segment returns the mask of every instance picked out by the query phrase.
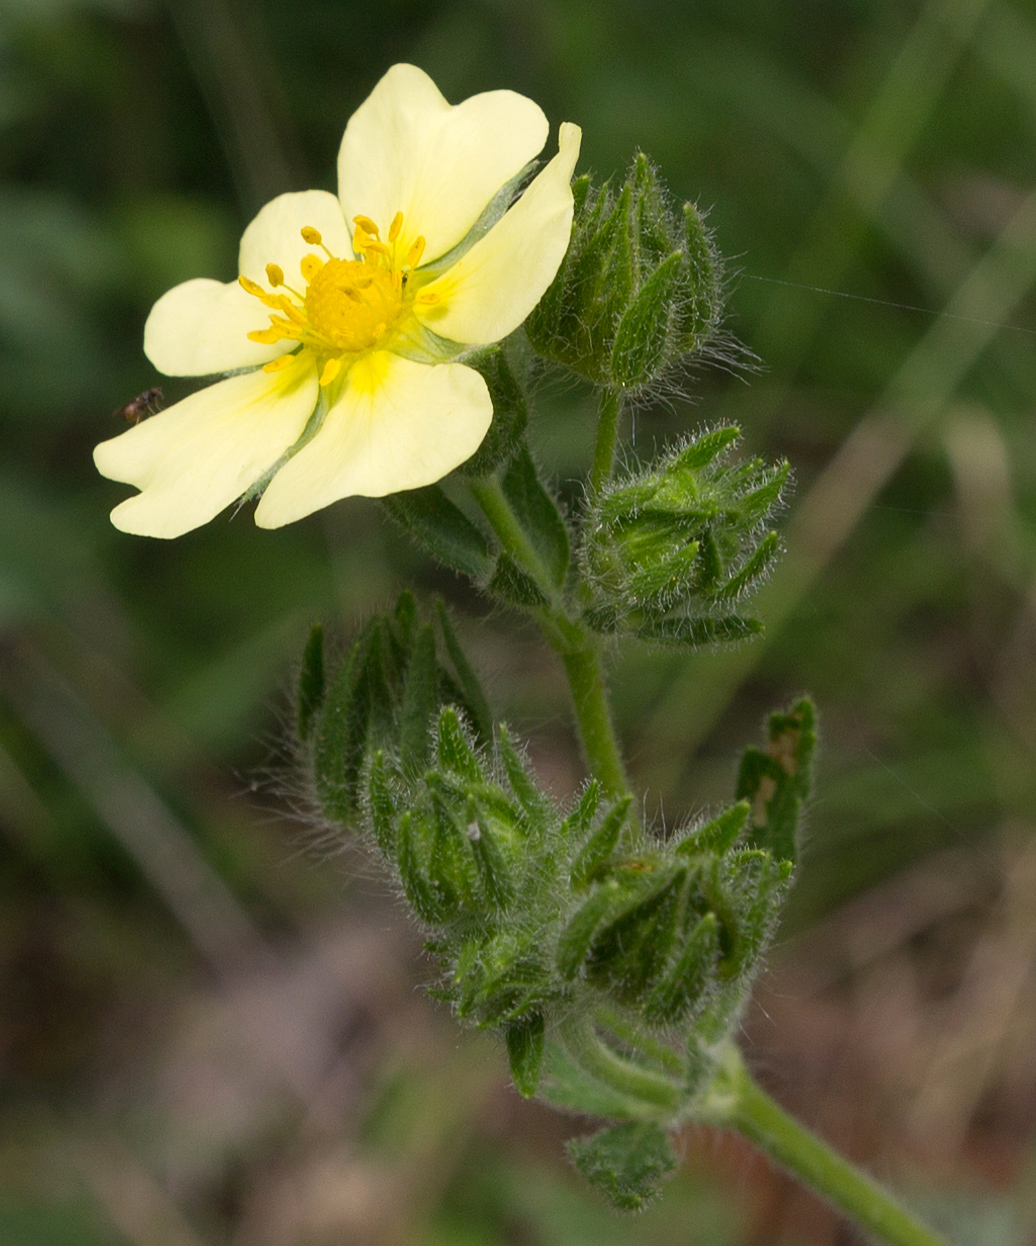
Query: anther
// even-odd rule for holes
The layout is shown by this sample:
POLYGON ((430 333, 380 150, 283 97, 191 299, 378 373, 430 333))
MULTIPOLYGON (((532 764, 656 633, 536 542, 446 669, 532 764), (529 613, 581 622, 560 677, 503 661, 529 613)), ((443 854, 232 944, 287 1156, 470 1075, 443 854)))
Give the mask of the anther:
POLYGON ((422 305, 429 306, 437 304, 442 301, 442 295, 437 292, 431 291, 427 291, 416 296, 415 302, 422 305))
POLYGON ((414 268, 418 265, 425 249, 426 242, 424 236, 418 236, 408 251, 406 263, 409 267, 414 268))
POLYGON ((397 212, 392 221, 388 233, 388 239, 390 243, 395 242, 401 231, 404 218, 402 212, 397 212))
POLYGON ((263 370, 268 373, 274 373, 287 369, 294 361, 294 355, 290 353, 277 357, 263 366, 263 370))
POLYGON ((271 286, 276 287, 283 285, 284 281, 284 274, 282 269, 276 263, 270 263, 266 265, 266 273, 271 286))
POLYGON ((300 231, 303 239, 310 245, 322 245, 322 235, 314 228, 310 226, 305 226, 300 231))
POLYGON ((266 293, 258 284, 244 275, 240 275, 238 279, 239 283, 245 291, 252 295, 259 297, 263 297, 266 293))
POLYGON ((319 383, 321 387, 328 385, 338 376, 342 366, 342 362, 340 358, 332 358, 327 361, 322 371, 319 383))
POLYGON ((301 258, 300 267, 303 276, 307 283, 311 283, 324 266, 323 262, 317 255, 309 254, 301 258))
POLYGON ((369 217, 362 215, 358 215, 353 218, 354 223, 374 238, 379 238, 379 231, 377 226, 369 217))

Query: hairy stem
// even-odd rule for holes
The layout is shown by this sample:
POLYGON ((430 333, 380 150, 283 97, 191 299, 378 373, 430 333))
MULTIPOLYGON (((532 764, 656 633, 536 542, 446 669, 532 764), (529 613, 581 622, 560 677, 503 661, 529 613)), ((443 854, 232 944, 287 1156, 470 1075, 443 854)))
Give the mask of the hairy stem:
POLYGON ((590 475, 590 494, 597 494, 611 477, 614 461, 617 441, 618 423, 622 405, 621 392, 613 387, 602 390, 599 406, 598 421, 593 460, 590 475))
POLYGON ((753 1081, 735 1047, 730 1043, 725 1060, 703 1102, 695 1106, 694 1118, 738 1130, 773 1161, 812 1189, 834 1207, 894 1246, 948 1246, 946 1240, 924 1226, 863 1172, 829 1148, 825 1142, 789 1115, 753 1081))
POLYGON ((551 582, 548 572, 510 504, 498 479, 491 477, 469 481, 469 490, 485 515, 503 548, 536 583, 549 604, 530 611, 548 642, 561 658, 571 692, 577 728, 590 771, 609 795, 625 795, 630 789, 613 723, 604 679, 599 641, 577 621, 570 617, 551 582))

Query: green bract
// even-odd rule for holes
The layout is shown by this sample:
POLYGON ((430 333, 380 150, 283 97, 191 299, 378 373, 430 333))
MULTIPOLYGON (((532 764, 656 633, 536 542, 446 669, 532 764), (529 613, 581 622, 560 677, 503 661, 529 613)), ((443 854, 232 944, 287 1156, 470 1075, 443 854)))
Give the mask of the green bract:
POLYGON ((486 702, 442 608, 437 632, 417 617, 412 598, 404 593, 392 616, 372 618, 329 683, 324 684, 320 632, 313 633, 300 685, 300 710, 314 790, 323 819, 356 835, 391 873, 422 929, 439 972, 433 990, 464 1022, 499 1032, 506 1042, 515 1086, 526 1097, 536 1093, 565 1108, 638 1125, 573 1145, 577 1165, 621 1206, 640 1207, 673 1163, 664 1129, 692 1117, 768 944, 793 867, 799 811, 808 791, 814 735, 812 709, 807 701, 772 719, 767 749, 748 751, 738 780, 738 802, 665 838, 642 829, 631 815, 631 797, 606 798, 593 780, 572 807, 561 807, 541 790, 505 727, 490 729, 486 702))
POLYGON ((704 352, 717 331, 722 313, 722 273, 718 255, 699 209, 690 203, 675 211, 648 158, 639 153, 618 193, 608 184, 596 187, 586 175, 573 184, 576 209, 570 248, 550 288, 526 322, 526 331, 535 350, 544 357, 564 365, 598 385, 632 392, 649 385, 682 359, 704 352))

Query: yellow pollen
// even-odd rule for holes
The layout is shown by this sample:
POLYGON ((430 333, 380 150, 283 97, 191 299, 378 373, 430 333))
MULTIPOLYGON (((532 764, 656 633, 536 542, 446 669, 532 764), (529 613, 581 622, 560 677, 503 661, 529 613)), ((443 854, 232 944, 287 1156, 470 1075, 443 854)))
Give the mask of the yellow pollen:
POLYGON ((318 256, 311 254, 304 256, 300 263, 300 268, 303 276, 307 283, 311 283, 319 272, 324 266, 324 262, 318 256))
POLYGON ((337 377, 341 370, 342 362, 340 358, 332 358, 327 361, 322 371, 319 382, 321 387, 328 385, 337 377))
POLYGON ((247 333, 249 340, 269 346, 284 342, 286 350, 293 351, 263 365, 272 374, 289 367, 301 354, 319 366, 319 384, 326 387, 368 352, 391 343, 400 319, 411 315, 414 302, 429 306, 442 302, 443 295, 425 292, 416 296, 407 285, 406 268, 419 264, 426 243, 420 236, 408 247, 405 264, 395 248, 405 223, 402 212, 396 212, 388 229, 388 246, 380 240, 377 224, 368 216, 356 215, 352 250, 356 258, 340 259, 327 248, 318 229, 308 225, 299 230, 305 242, 322 250, 327 258, 309 252, 300 259, 300 270, 305 282, 302 292, 287 284, 282 267, 275 263, 266 264, 265 274, 275 294, 243 275, 239 277, 240 286, 270 309, 268 326, 247 333))
POLYGON ((406 262, 407 266, 411 268, 417 268, 424 251, 426 243, 424 236, 418 236, 410 248, 407 255, 406 262))

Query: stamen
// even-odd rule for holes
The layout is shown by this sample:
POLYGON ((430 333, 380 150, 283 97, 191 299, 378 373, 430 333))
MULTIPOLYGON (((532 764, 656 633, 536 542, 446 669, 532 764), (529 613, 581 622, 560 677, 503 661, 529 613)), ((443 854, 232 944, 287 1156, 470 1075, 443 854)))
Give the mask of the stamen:
POLYGON ((284 284, 284 274, 282 269, 276 263, 270 263, 266 265, 266 271, 269 282, 275 288, 284 284))
POLYGON ((305 226, 300 231, 303 239, 310 245, 322 245, 322 235, 314 228, 310 226, 305 226))
POLYGON ((353 218, 354 223, 362 229, 366 233, 375 238, 379 238, 379 230, 376 224, 369 217, 362 215, 358 215, 353 218))
POLYGON ((435 305, 442 301, 442 294, 432 291, 427 291, 418 295, 415 300, 415 303, 427 306, 435 305))
POLYGON ((390 243, 395 242, 401 231, 404 218, 402 212, 397 212, 392 221, 388 233, 388 239, 390 243))
POLYGON ((286 335, 276 327, 271 327, 263 330, 252 331, 247 334, 248 339, 263 344, 274 344, 283 339, 286 335))
POLYGON ((289 353, 276 358, 263 366, 264 372, 271 373, 279 372, 286 369, 294 362, 295 358, 293 354, 289 353))
POLYGON ((409 267, 413 268, 417 267, 423 254, 426 243, 424 236, 418 236, 408 251, 406 263, 409 267))
POLYGON ((371 239, 366 242, 364 247, 365 251, 372 251, 379 255, 388 256, 391 254, 389 247, 382 242, 371 239))
POLYGON ((327 361, 322 371, 319 383, 321 387, 328 385, 336 378, 341 370, 342 362, 340 358, 332 358, 327 361))
POLYGON ((300 268, 303 276, 307 284, 311 284, 316 276, 324 266, 324 263, 318 256, 311 254, 304 256, 300 263, 300 268))

